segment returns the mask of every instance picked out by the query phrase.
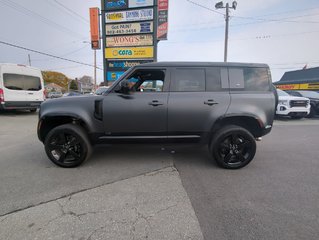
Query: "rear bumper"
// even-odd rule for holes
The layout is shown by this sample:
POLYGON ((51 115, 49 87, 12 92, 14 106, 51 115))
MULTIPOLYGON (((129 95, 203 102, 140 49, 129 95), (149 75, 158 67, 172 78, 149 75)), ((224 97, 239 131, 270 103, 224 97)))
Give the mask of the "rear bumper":
POLYGON ((42 101, 5 101, 7 102, 2 102, 0 105, 0 109, 6 110, 21 109, 21 110, 26 109, 30 109, 39 108, 40 104, 41 106, 42 101))

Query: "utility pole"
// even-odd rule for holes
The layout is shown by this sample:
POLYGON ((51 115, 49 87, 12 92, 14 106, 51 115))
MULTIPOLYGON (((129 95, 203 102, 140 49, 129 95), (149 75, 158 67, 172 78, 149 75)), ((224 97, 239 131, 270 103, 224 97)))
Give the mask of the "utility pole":
POLYGON ((233 9, 236 10, 237 4, 237 2, 233 0, 231 8, 229 5, 229 3, 226 3, 226 5, 224 8, 223 2, 220 2, 216 3, 215 8, 218 9, 225 8, 226 10, 225 20, 226 24, 225 29, 225 35, 224 52, 224 62, 227 62, 228 48, 228 40, 229 22, 229 9, 233 9))
POLYGON ((31 57, 29 53, 28 56, 29 66, 31 66, 31 57))
POLYGON ((96 89, 96 84, 97 72, 97 68, 96 53, 96 49, 94 49, 94 92, 96 89))
POLYGON ((228 36, 229 20, 229 3, 226 3, 226 13, 225 20, 226 24, 225 29, 225 36, 224 51, 224 62, 227 62, 228 45, 228 36))

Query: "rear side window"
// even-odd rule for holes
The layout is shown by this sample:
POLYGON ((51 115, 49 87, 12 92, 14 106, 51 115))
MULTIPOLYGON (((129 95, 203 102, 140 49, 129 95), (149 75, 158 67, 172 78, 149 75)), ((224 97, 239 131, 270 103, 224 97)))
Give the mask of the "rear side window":
MULTIPOLYGON (((217 91, 221 91, 223 87, 223 88, 227 88, 227 81, 224 87, 223 85, 222 87, 221 80, 221 68, 219 67, 209 67, 207 68, 206 69, 206 91, 210 91, 214 92, 217 91)), ((227 79, 224 80, 228 81, 227 79)))
POLYGON ((257 91, 269 91, 270 89, 268 70, 267 68, 266 68, 265 68, 243 67, 245 68, 229 68, 229 74, 230 88, 233 90, 257 91))
POLYGON ((197 69, 185 68, 177 68, 176 70, 175 68, 174 76, 172 80, 170 89, 171 91, 180 92, 204 92, 206 87, 205 84, 205 69, 195 68, 197 69))
POLYGON ((9 74, 5 73, 4 75, 3 73, 3 79, 4 85, 7 89, 14 90, 23 90, 34 91, 38 91, 42 89, 41 82, 40 78, 38 77, 24 75, 14 74, 9 74))

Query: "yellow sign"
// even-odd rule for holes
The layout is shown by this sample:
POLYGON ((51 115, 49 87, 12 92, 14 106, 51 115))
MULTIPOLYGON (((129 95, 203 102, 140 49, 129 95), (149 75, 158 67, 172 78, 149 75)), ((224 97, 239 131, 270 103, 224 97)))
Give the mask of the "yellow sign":
POLYGON ((293 84, 287 84, 277 85, 276 87, 283 90, 319 90, 319 82, 315 83, 309 83, 293 84))
POLYGON ((151 47, 131 47, 111 48, 106 48, 105 51, 105 57, 108 59, 134 59, 149 58, 153 58, 154 56, 154 50, 153 46, 149 46, 151 47))

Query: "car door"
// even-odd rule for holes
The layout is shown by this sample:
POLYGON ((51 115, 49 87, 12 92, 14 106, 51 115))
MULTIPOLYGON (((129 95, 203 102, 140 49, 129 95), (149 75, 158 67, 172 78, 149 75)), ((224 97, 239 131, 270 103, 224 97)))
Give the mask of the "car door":
POLYGON ((167 135, 167 103, 168 99, 167 84, 167 79, 168 71, 164 68, 141 69, 137 69, 119 82, 117 86, 105 96, 103 103, 103 114, 105 134, 111 138, 118 136, 130 138, 141 138, 145 137, 150 138, 165 138, 167 135), (120 86, 126 80, 130 85, 130 93, 125 93, 121 91, 120 86))
POLYGON ((194 68, 186 67, 173 68, 170 87, 170 92, 168 104, 168 136, 173 138, 178 137, 197 138, 210 131, 212 126, 217 119, 225 114, 230 103, 230 98, 228 86, 227 71, 228 70, 217 67, 198 67, 194 68))

